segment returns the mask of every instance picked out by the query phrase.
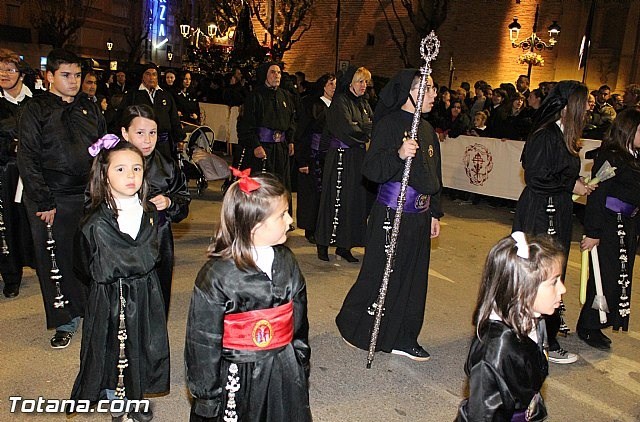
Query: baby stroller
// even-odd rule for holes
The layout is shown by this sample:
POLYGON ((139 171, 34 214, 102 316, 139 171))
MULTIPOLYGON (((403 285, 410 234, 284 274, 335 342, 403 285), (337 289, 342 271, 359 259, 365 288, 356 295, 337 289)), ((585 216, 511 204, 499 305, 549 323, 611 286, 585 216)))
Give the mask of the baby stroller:
POLYGON ((212 129, 206 126, 188 125, 195 130, 187 134, 186 141, 179 155, 179 164, 185 175, 188 184, 190 180, 196 180, 196 192, 198 196, 201 196, 209 181, 224 179, 229 177, 230 173, 227 162, 222 158, 213 153, 214 133, 212 129))

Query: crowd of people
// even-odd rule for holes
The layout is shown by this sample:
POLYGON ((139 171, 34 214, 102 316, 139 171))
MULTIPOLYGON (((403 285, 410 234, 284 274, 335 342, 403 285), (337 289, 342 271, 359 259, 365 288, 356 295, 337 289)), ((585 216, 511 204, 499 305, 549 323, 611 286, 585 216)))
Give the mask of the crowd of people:
MULTIPOLYGON (((572 194, 588 196, 583 250, 600 246, 603 288, 609 308, 607 322, 586 302, 577 325, 578 336, 592 347, 608 351, 611 342, 602 328, 628 329, 630 285, 637 242, 636 217, 640 202, 640 85, 629 85, 620 104, 605 84, 594 92, 578 81, 546 82, 530 91, 527 75, 494 89, 484 81, 475 82, 473 98, 468 83, 453 91, 412 69, 400 70, 376 95, 368 69, 354 65, 338 75, 326 73, 311 85, 303 73, 285 74, 281 63, 267 62, 257 68, 253 85, 238 68, 225 77, 200 78, 187 71, 164 70, 151 63, 139 67, 140 80, 129 84, 132 75, 120 71, 103 78, 66 49, 54 49, 48 56, 42 83, 15 52, 0 48, 0 269, 6 298, 18 297, 24 265, 37 269, 48 329, 55 329, 50 347, 61 350, 69 345, 83 318, 81 360, 71 397, 90 401, 140 398, 169 392, 169 355, 166 323, 170 309, 174 248, 171 226, 188 216, 190 199, 187 181, 176 159, 178 146, 185 138, 184 125, 201 124, 200 100, 242 107, 237 126, 239 142, 209 258, 196 278, 187 325, 185 356, 187 385, 193 397, 190 420, 311 421, 308 386, 311 354, 305 280, 293 254, 284 244, 293 223, 292 186, 297 186, 296 222, 323 262, 330 261, 329 247, 335 247, 336 258, 357 264, 352 247, 366 246, 362 267, 335 320, 341 336, 348 346, 394 354, 423 362, 431 357, 418 340, 424 319, 432 238, 438 237, 443 214, 440 143, 463 134, 526 141, 522 157, 526 186, 517 204, 512 234, 502 239, 488 254, 474 317, 476 333, 465 369, 469 377, 470 397, 459 406, 458 419, 544 420, 547 413, 539 390, 548 372, 548 363, 573 363, 579 358, 561 347, 556 337, 562 326, 562 296, 572 228, 572 194), (616 177, 594 185, 579 177, 579 139, 586 134, 604 140, 595 154, 594 176, 606 160, 618 168, 616 177), (382 278, 389 277, 382 314, 378 310, 382 278), (392 228, 397 213, 403 217, 398 234, 392 228), (378 316, 384 315, 374 338, 371 331, 378 316)), ((113 421, 150 421, 152 411, 113 414, 113 421)), ((588 279, 587 302, 595 300, 595 279, 588 279)))

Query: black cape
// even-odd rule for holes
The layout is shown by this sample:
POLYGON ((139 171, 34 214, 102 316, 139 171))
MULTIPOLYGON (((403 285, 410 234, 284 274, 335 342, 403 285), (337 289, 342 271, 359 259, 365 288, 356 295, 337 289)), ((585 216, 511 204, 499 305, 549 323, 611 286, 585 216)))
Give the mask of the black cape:
POLYGON ((125 314, 127 337, 125 349, 129 365, 125 370, 124 380, 127 399, 140 399, 146 394, 168 393, 170 369, 167 330, 164 314, 164 304, 155 267, 159 258, 156 225, 158 220, 156 211, 143 213, 140 229, 135 241, 130 235, 121 232, 113 212, 104 204, 93 213, 82 226, 76 238, 75 271, 84 282, 90 283, 90 289, 84 321, 80 359, 80 369, 70 398, 97 401, 103 389, 116 389, 118 370, 119 341, 117 337, 120 305, 119 280, 122 280, 123 295, 126 301, 125 314))
MULTIPOLYGON (((501 321, 490 321, 487 327, 481 335, 481 339, 474 337, 465 366, 465 371, 469 379, 469 398, 461 402, 456 422, 488 421, 501 422, 510 422, 515 411, 525 411, 530 405, 532 410, 529 421, 544 421, 547 416, 546 406, 539 392, 548 373, 548 362, 543 347, 543 341, 536 343, 529 338, 521 341, 512 330, 501 321)), ((543 338, 545 330, 538 329, 539 341, 543 338)))
POLYGON ((213 257, 201 269, 196 280, 188 316, 185 352, 185 360, 187 385, 194 398, 191 420, 223 421, 228 404, 228 392, 226 388, 230 365, 235 363, 238 367, 240 388, 235 395, 236 410, 239 421, 274 422, 291 421, 302 422, 311 421, 308 391, 308 370, 311 351, 308 340, 307 300, 305 282, 292 252, 286 246, 274 246, 275 255, 272 268, 273 280, 258 270, 240 271, 232 261, 213 257), (255 352, 226 349, 222 347, 224 315, 280 306, 293 300, 294 326, 293 341, 282 348, 255 352))

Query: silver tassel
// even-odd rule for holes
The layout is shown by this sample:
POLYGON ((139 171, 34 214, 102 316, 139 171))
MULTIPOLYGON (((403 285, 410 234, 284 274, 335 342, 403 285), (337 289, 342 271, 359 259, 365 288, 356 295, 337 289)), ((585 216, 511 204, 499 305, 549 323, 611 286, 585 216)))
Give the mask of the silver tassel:
POLYGON ((52 225, 47 223, 47 235, 46 248, 50 254, 51 262, 50 279, 55 283, 56 293, 53 304, 55 309, 64 308, 69 302, 65 300, 61 288, 61 282, 62 276, 56 262, 56 243, 53 237, 52 225))
MULTIPOLYGON (((389 245, 389 249, 376 305, 374 323, 371 334, 366 367, 371 368, 374 357, 387 291, 389 280, 392 270, 396 249, 402 214, 406 198, 406 194, 411 168, 412 158, 408 157, 405 161, 400 192, 398 199, 398 204, 395 215, 389 245)), ((432 32, 421 41, 420 50, 421 55, 425 62, 424 66, 420 70, 421 75, 417 100, 411 127, 411 139, 417 139, 419 124, 421 120, 421 114, 428 77, 431 73, 431 61, 435 59, 438 54, 440 43, 434 31, 430 31, 432 32)))
POLYGON ((547 234, 550 235, 556 235, 557 233, 554 224, 554 219, 556 211, 556 209, 553 203, 553 198, 549 196, 548 200, 548 204, 546 208, 546 212, 549 220, 547 234))
POLYGON ((4 255, 9 255, 9 248, 6 239, 6 226, 4 220, 4 204, 1 193, 4 187, 2 182, 0 179, 0 252, 4 255))
POLYGON ((617 233, 619 237, 619 249, 620 271, 618 283, 621 287, 621 293, 619 307, 619 313, 622 318, 628 318, 630 314, 630 302, 627 290, 630 283, 627 270, 627 265, 628 257, 625 242, 625 238, 626 234, 622 220, 622 215, 618 212, 617 221, 617 233))
POLYGON ((119 325, 117 337, 119 341, 119 355, 117 367, 118 369, 118 379, 115 394, 119 399, 124 400, 126 396, 126 390, 124 382, 124 369, 128 367, 128 360, 126 356, 125 343, 127 339, 127 333, 125 317, 125 310, 126 302, 123 294, 122 279, 119 279, 119 299, 120 303, 119 318, 119 325))
POLYGON ((337 148, 338 157, 337 166, 336 193, 334 214, 332 224, 332 231, 329 243, 330 245, 334 245, 336 242, 337 232, 339 224, 339 211, 341 207, 342 176, 343 170, 344 170, 343 163, 344 148, 337 148))

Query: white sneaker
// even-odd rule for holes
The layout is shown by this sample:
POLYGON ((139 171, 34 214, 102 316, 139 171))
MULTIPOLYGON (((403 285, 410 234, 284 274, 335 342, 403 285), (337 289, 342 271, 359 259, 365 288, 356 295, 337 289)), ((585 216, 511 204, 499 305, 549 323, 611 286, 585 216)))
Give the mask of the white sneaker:
POLYGON ((578 359, 578 355, 574 353, 570 353, 562 348, 548 352, 548 361, 559 364, 570 364, 576 362, 578 359))

